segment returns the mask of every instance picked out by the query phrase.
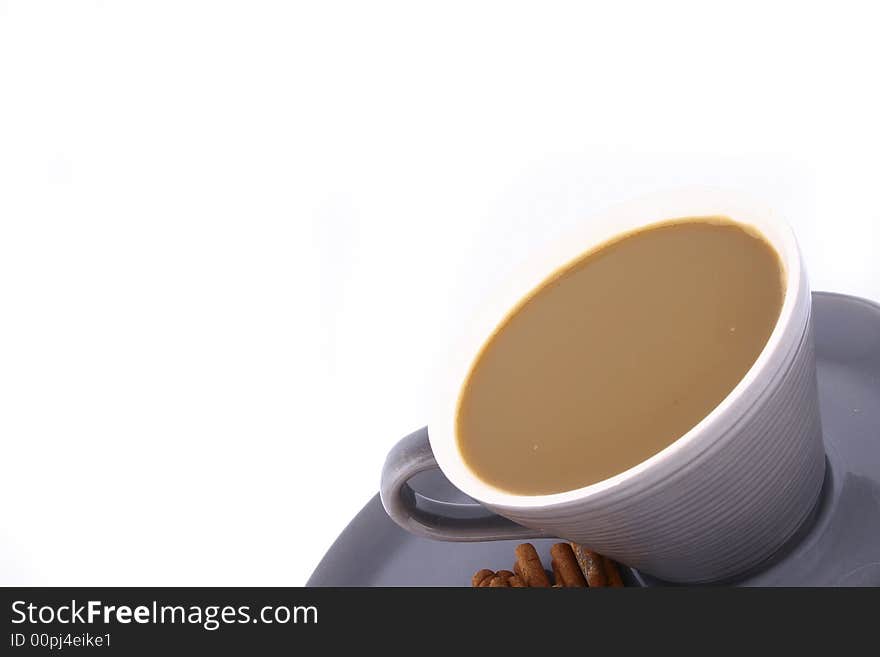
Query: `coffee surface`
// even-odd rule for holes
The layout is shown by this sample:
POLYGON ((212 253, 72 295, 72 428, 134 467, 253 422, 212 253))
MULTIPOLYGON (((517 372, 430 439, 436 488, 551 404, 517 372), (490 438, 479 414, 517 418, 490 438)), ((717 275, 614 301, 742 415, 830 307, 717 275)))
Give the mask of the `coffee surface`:
POLYGON ((784 294, 783 267, 774 249, 755 233, 721 216, 675 220, 625 235, 586 253, 548 279, 507 316, 477 356, 461 393, 456 421, 458 445, 466 464, 483 481, 506 492, 525 495, 551 494, 579 488, 616 475, 656 454, 691 429, 727 396, 750 368, 769 338, 780 313, 784 294))

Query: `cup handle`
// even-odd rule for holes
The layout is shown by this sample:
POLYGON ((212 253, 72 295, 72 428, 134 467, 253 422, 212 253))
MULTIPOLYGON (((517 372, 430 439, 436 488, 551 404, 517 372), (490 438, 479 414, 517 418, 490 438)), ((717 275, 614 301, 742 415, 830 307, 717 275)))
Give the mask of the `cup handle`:
MULTIPOLYGON (((389 452, 382 470, 380 496, 387 514, 402 528, 414 534, 435 540, 463 542, 540 538, 550 536, 540 530, 530 529, 489 511, 480 517, 456 517, 452 515, 444 515, 418 507, 416 494, 407 482, 418 473, 439 467, 429 444, 427 428, 425 427, 401 439, 389 452)), ((476 505, 444 503, 444 507, 453 511, 458 509, 463 516, 476 505)))

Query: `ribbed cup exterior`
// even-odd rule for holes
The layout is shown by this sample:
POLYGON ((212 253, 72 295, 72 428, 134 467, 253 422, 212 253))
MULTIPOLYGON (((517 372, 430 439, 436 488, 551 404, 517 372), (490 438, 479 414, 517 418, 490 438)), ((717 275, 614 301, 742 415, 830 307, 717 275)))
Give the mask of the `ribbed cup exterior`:
MULTIPOLYGON (((774 211, 728 190, 691 188, 652 195, 617 207, 579 226, 571 235, 534 254, 487 303, 470 324, 437 380, 437 400, 428 425, 431 455, 453 485, 484 506, 526 528, 519 536, 557 536, 582 543, 623 563, 667 581, 697 583, 733 579, 766 561, 794 535, 816 505, 824 480, 825 460, 818 404, 809 283, 794 233, 774 211), (490 486, 469 469, 458 450, 455 421, 462 384, 480 348, 515 304, 562 264, 582 255, 586 246, 599 246, 614 236, 672 218, 729 216, 768 240, 780 257, 785 284, 785 295, 776 326, 754 364, 727 397, 689 431, 655 455, 625 471, 585 487, 547 495, 516 495, 490 486)), ((442 518, 434 518, 428 535, 450 540, 510 539, 511 533, 475 523, 467 533, 451 531, 442 518)))
POLYGON ((805 284, 800 312, 790 333, 788 353, 774 372, 769 372, 763 388, 729 414, 731 418, 714 426, 709 435, 682 448, 651 476, 641 476, 599 498, 581 500, 535 513, 535 509, 493 507, 497 511, 517 522, 584 544, 623 563, 664 580, 685 583, 700 583, 729 579, 756 566, 773 555, 800 527, 817 501, 824 479, 825 460, 818 404, 813 336, 810 320, 809 292, 805 284))

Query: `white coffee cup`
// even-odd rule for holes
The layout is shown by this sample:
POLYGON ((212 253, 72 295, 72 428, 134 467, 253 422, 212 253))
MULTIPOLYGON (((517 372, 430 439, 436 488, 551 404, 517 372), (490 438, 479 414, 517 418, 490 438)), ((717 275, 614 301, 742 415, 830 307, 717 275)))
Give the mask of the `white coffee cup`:
POLYGON ((728 579, 766 561, 792 537, 811 512, 822 488, 825 465, 816 387, 810 292, 798 245, 790 227, 770 210, 732 192, 701 188, 653 195, 616 207, 530 259, 504 289, 488 300, 482 315, 471 322, 460 346, 450 355, 448 370, 441 376, 437 404, 426 429, 406 437, 389 454, 382 474, 381 497, 389 516, 410 532, 441 540, 468 541, 555 536, 581 543, 624 564, 668 581, 696 583, 728 579), (618 234, 676 218, 722 215, 759 232, 776 249, 784 266, 786 287, 780 316, 770 338, 751 368, 728 396, 688 432, 654 456, 610 478, 582 488, 548 495, 514 495, 483 482, 465 463, 457 446, 455 417, 460 390, 482 346, 511 309, 555 271, 618 234), (438 466, 454 486, 498 515, 466 517, 420 508, 407 481, 419 472, 438 466))

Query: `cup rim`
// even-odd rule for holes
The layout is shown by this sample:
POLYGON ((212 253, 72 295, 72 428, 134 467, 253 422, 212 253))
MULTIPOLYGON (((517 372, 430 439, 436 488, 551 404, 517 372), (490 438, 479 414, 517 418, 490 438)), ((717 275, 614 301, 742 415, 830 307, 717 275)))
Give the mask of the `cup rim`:
POLYGON ((596 215, 560 240, 556 240, 527 260, 507 285, 488 300, 480 316, 460 337, 459 344, 440 376, 436 403, 428 425, 429 441, 439 466, 451 483, 468 495, 491 508, 517 510, 552 508, 620 492, 686 465, 692 459, 684 457, 712 446, 742 410, 742 402, 748 398, 756 399, 782 364, 781 360, 801 337, 790 332, 795 328, 796 310, 807 286, 798 245, 791 227, 769 208, 736 191, 706 187, 692 187, 646 195, 614 206, 596 215), (657 453, 616 475, 579 488, 549 494, 531 495, 514 494, 498 488, 479 478, 465 462, 459 450, 456 432, 456 417, 460 395, 475 360, 494 331, 516 307, 517 303, 539 287, 555 272, 566 268, 585 253, 628 233, 673 220, 720 215, 746 228, 757 231, 776 251, 783 266, 785 286, 782 308, 769 338, 751 367, 726 397, 693 427, 657 453))

